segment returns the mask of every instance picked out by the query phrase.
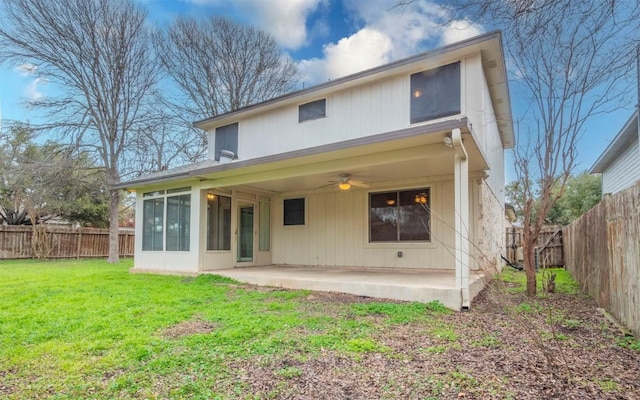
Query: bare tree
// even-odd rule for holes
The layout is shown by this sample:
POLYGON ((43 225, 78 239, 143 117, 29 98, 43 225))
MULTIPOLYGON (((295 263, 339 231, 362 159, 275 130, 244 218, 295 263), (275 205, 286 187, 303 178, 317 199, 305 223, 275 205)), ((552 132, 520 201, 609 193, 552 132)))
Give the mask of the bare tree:
MULTIPOLYGON (((57 129, 79 145, 94 150, 105 168, 109 187, 119 181, 121 160, 129 134, 134 131, 143 113, 146 95, 154 87, 159 75, 159 66, 153 59, 149 33, 145 13, 127 0, 4 0, 0 30, 0 59, 17 63, 31 63, 56 87, 56 95, 39 100, 32 104, 47 111, 48 127, 57 129)), ((121 194, 118 190, 110 189, 110 231, 109 262, 118 262, 118 210, 121 194)))
POLYGON ((523 194, 521 207, 524 217, 523 246, 528 296, 536 295, 535 248, 539 234, 551 209, 564 192, 567 181, 576 166, 577 144, 584 132, 585 125, 594 115, 611 111, 622 106, 630 93, 625 82, 633 68, 634 40, 638 41, 638 4, 594 1, 580 2, 534 2, 524 11, 515 11, 518 21, 508 29, 510 43, 508 52, 517 74, 516 79, 525 89, 530 101, 529 115, 521 116, 520 126, 529 131, 528 139, 524 138, 523 131, 519 132, 519 144, 514 153, 516 175, 523 194))
POLYGON ((134 134, 128 136, 125 148, 125 156, 122 164, 123 178, 136 177, 153 172, 165 170, 177 165, 181 165, 198 159, 199 154, 204 151, 199 145, 199 141, 190 126, 185 126, 183 119, 159 93, 151 97, 146 118, 136 125, 134 134))
MULTIPOLYGON (((159 56, 168 73, 179 87, 182 96, 174 102, 174 107, 190 123, 194 121, 210 117, 269 99, 288 92, 293 88, 297 74, 296 67, 292 60, 284 56, 273 38, 265 32, 239 24, 221 17, 212 17, 205 20, 198 20, 188 17, 178 17, 162 36, 155 38, 159 56)), ((206 137, 203 136, 201 149, 205 149, 206 137)), ((203 156, 195 153, 194 157, 203 156)))
MULTIPOLYGON (((635 67, 636 48, 640 39, 640 6, 636 0, 585 0, 577 2, 552 0, 450 0, 439 10, 443 26, 454 20, 464 20, 502 29, 505 37, 508 64, 515 78, 511 83, 516 92, 529 103, 524 113, 518 116, 518 145, 514 153, 516 174, 519 187, 514 188, 523 195, 514 200, 524 214, 524 258, 527 277, 527 295, 535 295, 536 289, 534 256, 537 239, 548 213, 563 193, 567 180, 576 166, 577 146, 586 125, 594 115, 611 111, 628 103, 633 86, 624 83, 635 67)), ((397 7, 406 7, 418 0, 406 0, 395 3, 397 7)))

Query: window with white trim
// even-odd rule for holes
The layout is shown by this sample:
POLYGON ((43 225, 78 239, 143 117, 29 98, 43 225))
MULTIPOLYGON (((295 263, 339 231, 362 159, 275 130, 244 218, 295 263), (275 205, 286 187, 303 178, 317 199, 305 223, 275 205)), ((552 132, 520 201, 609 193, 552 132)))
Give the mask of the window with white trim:
POLYGON ((224 151, 228 154, 233 152, 233 158, 237 158, 238 154, 238 136, 239 124, 236 123, 231 124, 216 128, 215 133, 215 151, 214 158, 216 161, 220 161, 221 152, 224 151))
POLYGON ((430 204, 430 188, 418 188, 415 189, 369 193, 369 242, 373 243, 380 242, 426 242, 431 240, 430 204))
POLYGON ((321 99, 315 101, 300 105, 299 108, 299 122, 305 122, 303 121, 313 120, 326 117, 326 99, 321 99))
POLYGON ((293 199, 285 199, 283 206, 283 225, 288 226, 305 225, 305 198, 295 198, 293 199))
POLYGON ((143 251, 163 251, 163 237, 164 215, 164 197, 160 198, 146 199, 143 203, 143 225, 142 248, 143 251))
POLYGON ((144 193, 142 198, 148 198, 143 201, 143 224, 142 251, 190 251, 190 230, 191 194, 186 192, 190 191, 191 187, 182 187, 173 189, 144 193))
POLYGON ((207 193, 207 250, 231 250, 231 197, 223 196, 211 193, 207 193))
POLYGON ((461 113, 461 95, 460 62, 455 62, 444 66, 417 73, 411 75, 410 80, 411 91, 410 96, 410 119, 411 123, 417 123, 449 116, 461 113))

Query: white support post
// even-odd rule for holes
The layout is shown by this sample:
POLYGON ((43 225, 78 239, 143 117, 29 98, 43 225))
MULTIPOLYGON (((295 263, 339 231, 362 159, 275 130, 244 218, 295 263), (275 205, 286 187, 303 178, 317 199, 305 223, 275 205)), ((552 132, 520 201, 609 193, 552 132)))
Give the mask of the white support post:
POLYGON ((462 302, 461 307, 467 310, 470 306, 469 272, 470 268, 469 233, 469 180, 468 157, 462 141, 461 132, 459 128, 452 130, 452 143, 455 151, 454 162, 454 184, 455 200, 454 204, 455 222, 455 247, 456 285, 461 291, 462 302))

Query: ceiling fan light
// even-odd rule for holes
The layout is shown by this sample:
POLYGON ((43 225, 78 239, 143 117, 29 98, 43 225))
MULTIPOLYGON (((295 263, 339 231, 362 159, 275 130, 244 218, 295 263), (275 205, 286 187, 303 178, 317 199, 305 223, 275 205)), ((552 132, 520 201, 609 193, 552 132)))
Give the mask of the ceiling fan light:
POLYGON ((351 186, 352 185, 346 182, 343 182, 338 184, 339 189, 343 190, 347 190, 350 189, 351 186))

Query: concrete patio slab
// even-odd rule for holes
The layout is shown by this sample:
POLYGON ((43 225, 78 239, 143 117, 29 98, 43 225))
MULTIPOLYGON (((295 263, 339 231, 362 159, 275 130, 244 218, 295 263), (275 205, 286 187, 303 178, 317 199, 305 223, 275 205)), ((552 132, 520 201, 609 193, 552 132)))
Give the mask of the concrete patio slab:
MULTIPOLYGON (((243 283, 292 289, 304 289, 318 291, 337 292, 395 300, 425 302, 438 300, 451 309, 460 310, 462 304, 461 289, 456 287, 455 271, 450 270, 389 269, 367 268, 289 266, 270 266, 227 269, 205 272, 231 278, 243 283)), ((481 275, 472 275, 470 282, 472 299, 485 286, 481 275)))

